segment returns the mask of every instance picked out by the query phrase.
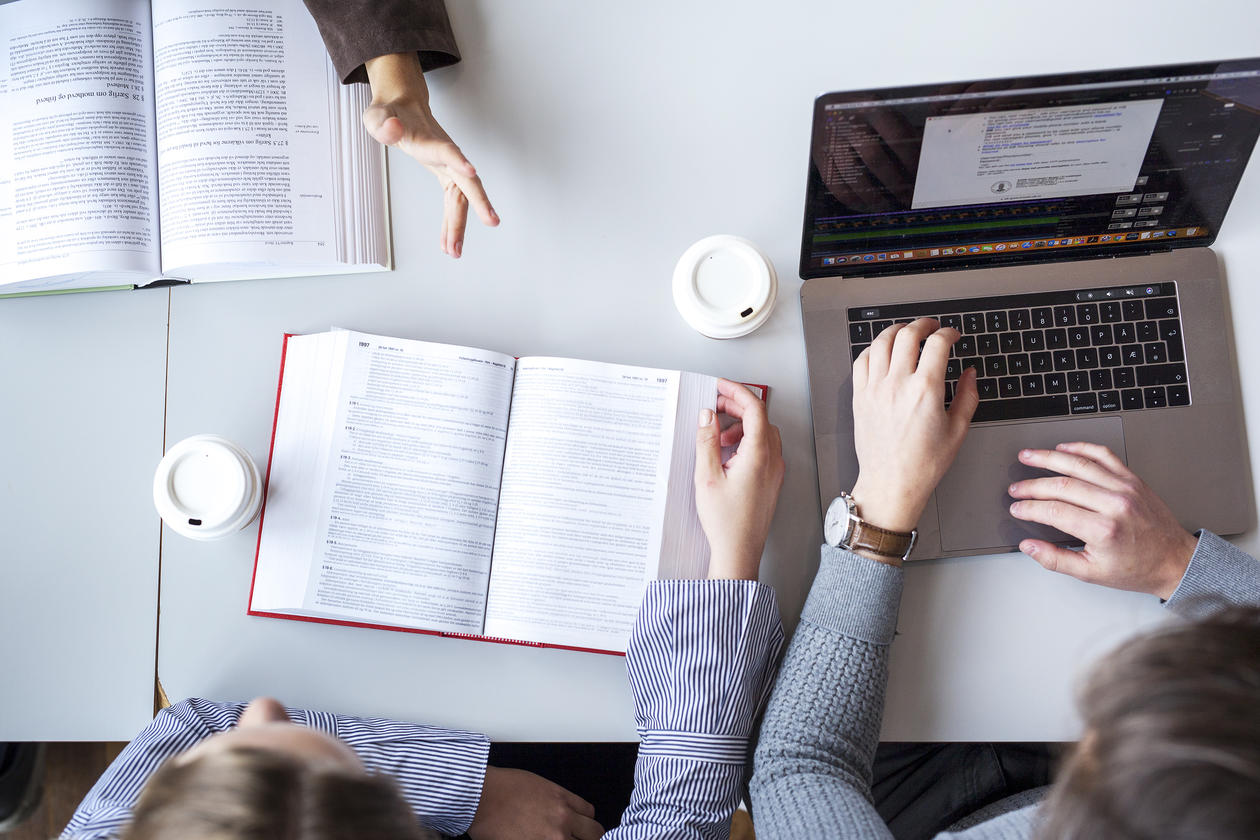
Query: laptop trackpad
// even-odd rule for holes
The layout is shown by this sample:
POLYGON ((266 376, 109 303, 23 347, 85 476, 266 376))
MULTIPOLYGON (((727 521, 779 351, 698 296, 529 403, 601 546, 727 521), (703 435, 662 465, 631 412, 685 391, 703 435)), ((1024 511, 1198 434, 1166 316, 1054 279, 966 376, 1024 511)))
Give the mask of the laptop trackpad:
POLYGON ((1018 520, 1010 516, 1008 488, 1013 481, 1053 474, 1020 464, 1016 456, 1021 448, 1051 449, 1062 442, 1085 441, 1106 445, 1127 463, 1121 417, 1111 416, 974 428, 969 433, 954 464, 938 486, 936 494, 942 549, 949 552, 1017 546, 1023 538, 1037 538, 1060 543, 1080 543, 1076 539, 1048 526, 1018 520))

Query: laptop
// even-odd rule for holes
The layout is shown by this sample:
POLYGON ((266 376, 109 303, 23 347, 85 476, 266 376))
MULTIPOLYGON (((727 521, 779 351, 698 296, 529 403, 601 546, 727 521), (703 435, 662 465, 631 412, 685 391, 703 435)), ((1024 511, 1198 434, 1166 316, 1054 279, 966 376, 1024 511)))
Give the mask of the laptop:
POLYGON ((858 468, 852 440, 851 361, 888 324, 931 315, 964 334, 949 357, 945 400, 965 367, 976 367, 981 401, 966 442, 923 514, 913 560, 1011 551, 1027 536, 1073 545, 1069 535, 1009 516, 1008 484, 1036 474, 1016 460, 1018 450, 1084 439, 1109 446, 1164 499, 1186 527, 1236 535, 1254 524, 1254 503, 1223 270, 1211 247, 1260 133, 1260 58, 825 94, 815 103, 800 264, 802 310, 822 506, 853 486, 858 468))

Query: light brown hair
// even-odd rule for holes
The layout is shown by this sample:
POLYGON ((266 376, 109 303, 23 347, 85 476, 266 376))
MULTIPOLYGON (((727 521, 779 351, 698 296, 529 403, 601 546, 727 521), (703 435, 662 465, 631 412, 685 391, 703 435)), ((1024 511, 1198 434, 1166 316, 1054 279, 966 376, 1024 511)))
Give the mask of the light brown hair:
POLYGON ((147 781, 122 840, 363 840, 430 840, 439 836, 422 828, 392 778, 336 768, 313 766, 295 758, 273 750, 239 747, 184 762, 169 760, 147 781))
POLYGON ((1174 623, 1122 646, 1095 666, 1079 698, 1087 733, 1068 760, 1042 811, 1038 836, 1044 840, 1229 840, 1260 837, 1260 608, 1237 608, 1198 623, 1174 623))

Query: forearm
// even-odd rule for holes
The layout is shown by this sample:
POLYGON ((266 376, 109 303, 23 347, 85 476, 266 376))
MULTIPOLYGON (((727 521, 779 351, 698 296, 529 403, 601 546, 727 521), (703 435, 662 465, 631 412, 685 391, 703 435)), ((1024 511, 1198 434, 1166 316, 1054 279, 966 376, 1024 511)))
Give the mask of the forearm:
POLYGON ((347 83, 368 81, 365 64, 374 57, 399 53, 409 53, 416 56, 426 71, 458 62, 460 58, 443 0, 303 0, 317 24, 340 79, 347 83))
POLYGON ((902 570, 824 545, 821 566, 779 673, 759 734, 751 792, 758 837, 887 837, 887 829, 870 802, 871 767, 879 736, 888 671, 889 646, 894 635, 902 581, 902 570))
POLYGON ((1260 606, 1260 561, 1211 532, 1201 531, 1197 545, 1180 583, 1166 603, 1168 609, 1186 618, 1203 618, 1231 606, 1260 606))

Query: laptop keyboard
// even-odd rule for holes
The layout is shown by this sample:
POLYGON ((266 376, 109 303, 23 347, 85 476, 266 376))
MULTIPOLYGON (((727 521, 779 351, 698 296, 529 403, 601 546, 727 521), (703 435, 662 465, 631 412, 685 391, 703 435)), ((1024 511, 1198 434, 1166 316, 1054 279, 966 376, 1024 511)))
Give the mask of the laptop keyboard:
POLYGON ((930 316, 963 334, 951 350, 946 372, 946 405, 952 400, 956 384, 965 367, 976 367, 980 403, 972 422, 1094 414, 1189 405, 1191 401, 1175 282, 1155 284, 852 308, 848 310, 852 355, 854 359, 888 325, 930 316))

